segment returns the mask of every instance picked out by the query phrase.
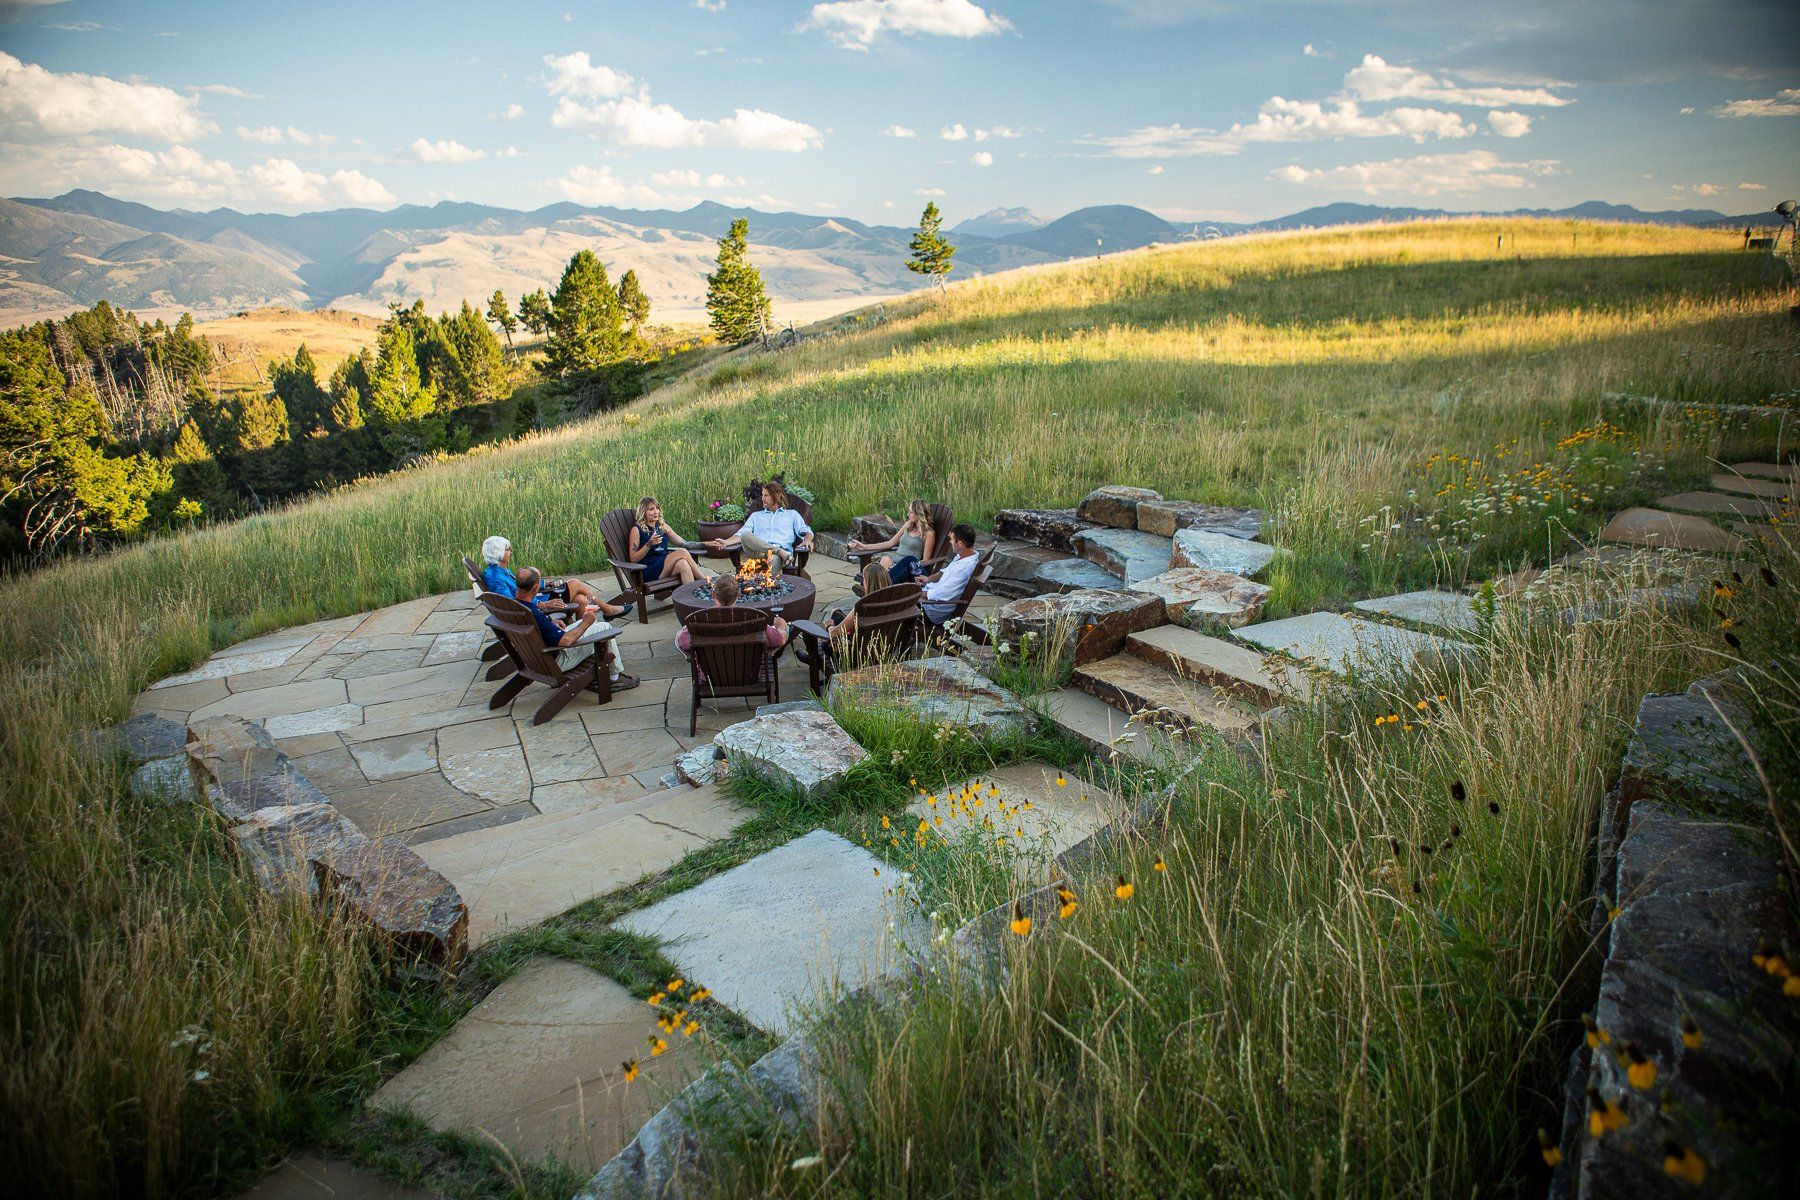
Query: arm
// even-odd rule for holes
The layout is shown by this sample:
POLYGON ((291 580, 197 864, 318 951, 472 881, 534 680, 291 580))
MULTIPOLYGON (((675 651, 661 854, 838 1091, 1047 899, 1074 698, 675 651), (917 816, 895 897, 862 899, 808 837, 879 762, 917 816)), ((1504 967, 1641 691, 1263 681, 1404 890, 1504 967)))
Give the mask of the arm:
POLYGON ((929 562, 933 559, 936 548, 937 536, 934 528, 927 528, 923 534, 923 553, 922 562, 929 562))
POLYGON ((690 544, 687 540, 670 526, 665 520, 661 523, 660 528, 671 544, 686 549, 690 544))
POLYGON ((640 528, 635 524, 631 528, 629 539, 628 554, 633 563, 641 562, 649 552, 649 543, 645 542, 640 546, 640 528))
POLYGON ((561 647, 567 647, 575 644, 580 638, 593 625, 597 610, 587 612, 580 621, 569 626, 562 635, 558 644, 561 647))
POLYGON ((813 531, 797 511, 794 511, 794 518, 796 525, 796 535, 795 544, 797 548, 810 551, 812 547, 813 531))
POLYGON ((905 527, 903 525, 897 529, 895 534, 880 542, 850 542, 850 549, 860 551, 878 551, 891 549, 897 546, 905 527))

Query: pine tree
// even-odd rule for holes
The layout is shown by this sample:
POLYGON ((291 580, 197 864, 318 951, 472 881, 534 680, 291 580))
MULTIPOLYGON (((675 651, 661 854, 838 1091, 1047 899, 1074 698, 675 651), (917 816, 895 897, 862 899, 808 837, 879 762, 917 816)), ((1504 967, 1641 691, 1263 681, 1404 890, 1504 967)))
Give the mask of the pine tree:
POLYGON ((907 269, 915 273, 931 277, 941 292, 944 286, 944 278, 953 268, 952 260, 957 248, 941 236, 942 217, 934 202, 929 202, 922 213, 919 230, 910 241, 911 256, 906 264, 907 269))
POLYGON ((650 300, 642 290, 634 270, 627 270, 620 280, 618 287, 618 301, 623 316, 630 324, 635 334, 649 319, 651 308, 650 300))
POLYGON ((202 438, 194 421, 189 420, 183 423, 167 458, 174 488, 179 497, 197 502, 205 513, 221 515, 230 499, 225 473, 202 438))
POLYGON ((733 221, 727 234, 719 240, 717 270, 708 276, 707 308, 711 326, 723 341, 736 345, 742 345, 762 335, 767 328, 770 318, 770 305, 764 293, 760 272, 750 265, 747 258, 748 221, 740 218, 733 221))
POLYGON ((623 327, 619 302, 600 260, 589 250, 579 251, 570 261, 550 302, 551 313, 547 354, 549 368, 563 375, 575 371, 590 371, 625 358, 632 339, 623 327))
POLYGON ((551 311, 549 299, 541 287, 534 292, 522 295, 518 307, 519 322, 532 334, 542 336, 549 327, 551 319, 551 311))
POLYGON ((369 400, 371 409, 386 424, 395 424, 419 418, 431 412, 436 404, 436 390, 422 383, 412 333, 397 323, 386 326, 380 338, 378 356, 370 376, 369 400))
POLYGON ((325 423, 329 407, 329 398, 317 380, 315 363, 303 342, 291 359, 278 362, 270 368, 271 388, 284 405, 290 425, 290 434, 296 438, 306 436, 325 423))
POLYGON ((505 388, 505 369, 500 342, 486 323, 465 300, 459 313, 447 319, 445 331, 461 369, 461 380, 470 403, 487 403, 499 397, 505 388))
POLYGON ((331 400, 330 423, 334 430, 342 432, 361 428, 364 424, 363 413, 368 401, 373 360, 369 350, 365 347, 358 356, 346 356, 332 375, 329 388, 331 400))
POLYGON ((497 288, 489 300, 486 314, 488 321, 499 327, 505 338, 506 348, 509 354, 513 352, 513 335, 518 328, 519 322, 510 309, 505 292, 497 288))

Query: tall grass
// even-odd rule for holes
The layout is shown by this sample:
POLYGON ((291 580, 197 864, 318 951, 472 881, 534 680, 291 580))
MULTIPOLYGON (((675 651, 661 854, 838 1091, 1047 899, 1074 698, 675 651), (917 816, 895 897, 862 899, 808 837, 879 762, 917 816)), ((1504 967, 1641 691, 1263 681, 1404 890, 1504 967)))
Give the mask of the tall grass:
MULTIPOLYGON (((121 716, 145 683, 256 632, 457 587, 458 557, 498 531, 551 571, 593 571, 603 563, 598 521, 606 509, 656 493, 679 526, 778 460, 818 494, 823 525, 927 495, 980 522, 1004 506, 1069 505, 1099 482, 1132 482, 1203 501, 1257 505, 1283 513, 1294 557, 1276 578, 1273 611, 1295 611, 1383 586, 1430 581, 1441 569, 1427 554, 1384 560, 1362 547, 1357 521, 1419 487, 1412 465, 1442 451, 1472 455, 1503 439, 1528 461, 1551 456, 1560 437, 1600 416, 1602 390, 1749 402, 1795 391, 1796 355, 1782 296, 1755 285, 1755 265, 1721 234, 1515 221, 1498 257, 1493 223, 1467 222, 1182 247, 968 283, 892 307, 886 324, 772 356, 726 355, 629 408, 537 438, 345 489, 307 503, 0 582, 0 740, 9 767, 0 790, 0 1094, 13 1118, 0 1135, 0 1165, 41 1191, 162 1194, 231 1171, 225 1148, 271 1144, 220 1135, 220 1110, 278 1142, 296 1109, 343 1080, 351 1031, 382 998, 349 929, 263 900, 211 831, 124 799, 117 775, 83 760, 72 732, 121 716), (223 1064, 204 1078, 170 1046, 189 1027, 206 1029, 223 1064)), ((1720 426, 1652 421, 1639 412, 1630 431, 1680 479, 1744 443, 1720 426)), ((1461 568, 1478 575, 1503 561, 1489 550, 1461 568)), ((1582 511, 1589 528, 1606 506, 1598 499, 1582 511)))
POLYGON ((1554 615, 1574 598, 1567 590, 1526 617, 1503 615, 1468 674, 1387 694, 1365 690, 1312 709, 1274 741, 1267 775, 1248 773, 1230 754, 1215 754, 1170 805, 1164 824, 1073 882, 1078 909, 1010 940, 1003 977, 954 970, 890 1006, 865 1005, 820 1017, 817 1042, 846 1115, 828 1145, 741 1149, 721 1188, 818 1196, 1089 1195, 1426 1196, 1541 1190, 1530 1128, 1553 1121, 1568 1022, 1580 1003, 1558 991, 1584 944, 1592 822, 1644 692, 1685 685, 1700 661, 1689 629, 1649 606, 1570 628, 1554 615), (816 1172, 789 1171, 790 1158, 819 1149, 826 1159, 816 1172), (1393 710, 1410 720, 1374 723, 1393 710))

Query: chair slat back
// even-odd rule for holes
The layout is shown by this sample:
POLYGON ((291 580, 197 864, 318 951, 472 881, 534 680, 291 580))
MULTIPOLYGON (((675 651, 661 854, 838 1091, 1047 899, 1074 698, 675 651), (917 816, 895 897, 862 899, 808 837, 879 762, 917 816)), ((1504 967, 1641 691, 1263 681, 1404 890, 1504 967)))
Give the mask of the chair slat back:
POLYGON ((698 611, 690 616, 686 625, 690 638, 690 657, 698 673, 704 673, 705 685, 717 694, 730 689, 761 689, 770 662, 765 632, 770 622, 769 613, 758 609, 712 608, 698 611))
POLYGON ((935 557, 942 557, 951 552, 951 533, 954 523, 954 510, 950 505, 938 503, 930 506, 931 523, 934 534, 932 551, 935 557))
POLYGON ((483 586, 482 572, 477 566, 473 559, 467 556, 462 556, 462 562, 470 580, 478 589, 485 590, 483 586))
POLYGON ((613 562, 629 561, 630 530, 635 521, 635 510, 627 508, 619 508, 608 512, 601 518, 601 529, 605 547, 609 560, 613 562))
POLYGON ((843 647, 842 655, 846 664, 899 656, 917 645, 923 634, 923 615, 920 603, 921 587, 917 582, 906 582, 879 589, 866 595, 856 606, 854 631, 843 647))
POLYGON ((534 681, 560 687, 567 677, 554 655, 544 646, 542 636, 531 613, 523 602, 492 593, 483 593, 480 599, 490 614, 486 623, 501 639, 521 675, 534 681))

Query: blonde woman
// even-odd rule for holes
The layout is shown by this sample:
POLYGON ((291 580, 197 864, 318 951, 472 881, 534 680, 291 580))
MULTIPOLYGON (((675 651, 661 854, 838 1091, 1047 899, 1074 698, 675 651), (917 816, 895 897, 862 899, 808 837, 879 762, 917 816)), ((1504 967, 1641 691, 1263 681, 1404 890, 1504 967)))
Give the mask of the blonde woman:
POLYGON ((645 565, 644 582, 652 582, 672 573, 685 585, 701 578, 701 570, 688 549, 689 543, 666 523, 659 503, 654 497, 645 496, 637 507, 634 524, 631 530, 628 550, 631 561, 645 565))
POLYGON ((891 583, 908 582, 920 576, 919 564, 932 559, 938 547, 929 504, 920 498, 910 501, 906 517, 894 535, 880 543, 865 543, 853 540, 847 545, 850 553, 862 553, 892 550, 892 554, 883 555, 878 561, 888 571, 891 583))

